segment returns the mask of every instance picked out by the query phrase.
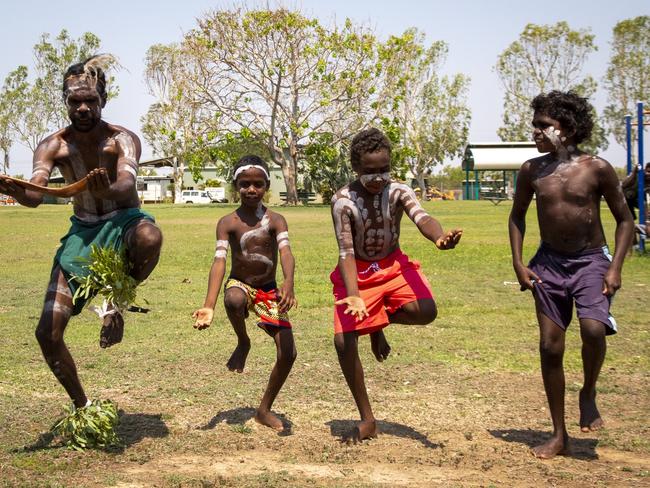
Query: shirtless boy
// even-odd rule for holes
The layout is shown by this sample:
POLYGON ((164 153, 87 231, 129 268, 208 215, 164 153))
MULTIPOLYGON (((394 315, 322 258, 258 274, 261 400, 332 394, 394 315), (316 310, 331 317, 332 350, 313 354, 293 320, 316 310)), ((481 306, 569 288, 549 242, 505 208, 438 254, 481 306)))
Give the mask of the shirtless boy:
POLYGON ((593 126, 591 107, 587 100, 571 92, 554 91, 536 96, 531 105, 534 111, 533 136, 539 152, 548 154, 525 162, 520 170, 509 225, 510 240, 514 270, 522 289, 533 290, 540 333, 541 370, 554 428, 551 439, 531 451, 539 458, 550 458, 567 451, 569 440, 564 417, 565 378, 562 364, 565 345, 565 332, 572 318, 572 308, 575 301, 581 332, 584 382, 579 395, 580 427, 583 432, 599 429, 604 425, 596 405, 596 382, 604 360, 606 348, 605 336, 616 333, 618 327, 609 312, 611 299, 621 285, 621 271, 626 250, 632 239, 633 221, 615 171, 607 161, 580 151, 577 146, 590 136, 593 126), (539 249, 527 267, 523 264, 522 251, 526 212, 534 194, 541 237, 539 249), (616 221, 614 257, 609 254, 600 217, 601 196, 605 200, 616 221))
POLYGON ((286 379, 296 358, 296 351, 290 322, 287 313, 296 303, 294 292, 294 272, 295 262, 290 247, 286 220, 279 214, 270 210, 263 205, 262 200, 270 184, 268 165, 258 156, 244 156, 235 166, 233 180, 241 200, 241 205, 237 210, 219 220, 216 231, 216 250, 209 277, 208 289, 203 307, 192 313, 195 320, 194 327, 200 330, 207 328, 212 323, 215 306, 225 273, 228 248, 232 247, 231 270, 225 285, 224 302, 227 315, 238 338, 238 343, 227 364, 229 370, 242 373, 250 347, 250 340, 247 334, 245 320, 251 310, 259 317, 258 326, 273 338, 276 344, 277 356, 267 387, 256 413, 255 418, 259 423, 279 431, 283 430, 282 421, 271 411, 271 407, 286 379), (284 277, 282 285, 278 288, 275 282, 278 252, 284 277))
POLYGON ((338 265, 331 275, 335 300, 335 344, 340 365, 360 413, 361 420, 353 430, 344 436, 344 440, 354 442, 377 436, 377 428, 365 385, 363 371, 358 352, 358 336, 370 333, 372 351, 379 362, 385 360, 391 351, 382 329, 390 323, 425 325, 433 321, 437 314, 436 304, 426 277, 421 273, 419 263, 412 261, 399 249, 400 220, 405 212, 425 237, 433 242, 440 249, 451 249, 457 244, 462 234, 460 228, 444 233, 439 222, 427 214, 418 201, 414 191, 406 185, 391 181, 391 145, 386 136, 379 130, 372 128, 361 132, 354 137, 351 148, 351 164, 358 178, 338 191, 332 199, 332 214, 339 251, 338 265))
MULTIPOLYGON (((34 154, 33 172, 30 182, 42 186, 47 186, 52 169, 58 168, 68 184, 89 176, 87 190, 74 197, 72 225, 56 255, 36 335, 46 361, 77 407, 83 407, 89 402, 80 383, 74 362, 63 340, 64 331, 71 317, 82 310, 86 300, 78 299, 73 305, 72 298, 77 285, 71 275, 83 276, 86 272, 77 258, 90 256, 91 244, 119 249, 124 245, 131 265, 131 276, 139 281, 146 279, 157 264, 163 236, 151 216, 141 210, 136 188, 136 177, 141 148, 139 138, 127 129, 101 120, 101 113, 107 99, 105 76, 99 64, 98 56, 69 67, 64 76, 63 95, 71 124, 46 138, 39 144, 34 154)), ((100 343, 103 348, 121 341, 124 323, 120 310, 110 310, 104 315, 100 343)), ((42 194, 23 188, 0 176, 0 192, 12 196, 22 205, 35 208, 42 203, 42 194)))

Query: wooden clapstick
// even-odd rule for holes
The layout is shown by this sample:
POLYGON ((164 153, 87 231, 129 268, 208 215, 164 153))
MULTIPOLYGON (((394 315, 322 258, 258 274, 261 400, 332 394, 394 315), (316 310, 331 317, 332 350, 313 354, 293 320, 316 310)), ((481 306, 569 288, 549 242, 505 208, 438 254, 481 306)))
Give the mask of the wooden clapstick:
POLYGON ((29 190, 58 197, 68 198, 78 194, 85 190, 87 188, 88 180, 88 176, 72 184, 59 188, 45 187, 31 183, 27 181, 10 177, 6 175, 2 175, 2 179, 8 180, 28 190, 29 190))

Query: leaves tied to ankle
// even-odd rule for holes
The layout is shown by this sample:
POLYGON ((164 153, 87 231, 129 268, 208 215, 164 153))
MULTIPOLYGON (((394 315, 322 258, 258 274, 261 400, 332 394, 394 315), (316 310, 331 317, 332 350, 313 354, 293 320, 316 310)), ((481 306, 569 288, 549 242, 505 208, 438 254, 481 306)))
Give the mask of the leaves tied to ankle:
POLYGON ((106 302, 119 310, 126 311, 129 305, 134 304, 136 297, 136 289, 138 282, 130 276, 131 266, 126 256, 126 250, 117 251, 111 248, 103 248, 93 244, 88 258, 77 258, 84 263, 84 267, 89 271, 86 276, 72 276, 79 284, 72 299, 74 304, 77 298, 89 299, 96 295, 102 296, 106 302))
POLYGON ((91 448, 105 449, 111 447, 119 447, 121 442, 115 430, 119 422, 117 405, 109 400, 95 400, 88 406, 77 408, 73 405, 64 407, 67 415, 55 423, 51 430, 54 435, 62 436, 68 448, 80 451, 91 448))

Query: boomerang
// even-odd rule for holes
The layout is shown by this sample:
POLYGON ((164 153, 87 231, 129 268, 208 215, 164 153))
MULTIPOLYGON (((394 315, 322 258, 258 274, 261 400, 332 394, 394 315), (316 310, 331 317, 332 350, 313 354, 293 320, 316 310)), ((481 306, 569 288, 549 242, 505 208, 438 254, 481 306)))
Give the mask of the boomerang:
POLYGON ((8 180, 28 190, 29 190, 58 197, 68 198, 76 195, 87 189, 88 176, 72 184, 58 188, 55 188, 40 186, 24 180, 14 178, 6 175, 2 175, 2 179, 8 180))

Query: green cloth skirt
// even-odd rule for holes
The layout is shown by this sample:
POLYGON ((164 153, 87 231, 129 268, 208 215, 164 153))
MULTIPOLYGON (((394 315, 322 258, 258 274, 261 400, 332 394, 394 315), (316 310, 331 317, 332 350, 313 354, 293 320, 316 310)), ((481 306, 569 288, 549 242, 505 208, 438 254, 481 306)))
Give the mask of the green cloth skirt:
MULTIPOLYGON (((124 235, 131 226, 142 220, 155 221, 154 217, 138 208, 130 208, 118 211, 116 215, 98 222, 86 222, 73 215, 70 219, 72 224, 68 232, 61 240, 61 245, 54 258, 53 269, 59 265, 62 270, 73 295, 78 287, 78 283, 72 275, 83 277, 88 274, 88 270, 84 267, 86 263, 79 258, 89 258, 92 244, 104 248, 112 248, 119 251, 123 245, 124 235)), ((72 315, 78 315, 89 300, 78 297, 74 303, 72 315)))

